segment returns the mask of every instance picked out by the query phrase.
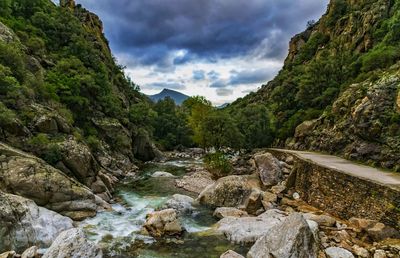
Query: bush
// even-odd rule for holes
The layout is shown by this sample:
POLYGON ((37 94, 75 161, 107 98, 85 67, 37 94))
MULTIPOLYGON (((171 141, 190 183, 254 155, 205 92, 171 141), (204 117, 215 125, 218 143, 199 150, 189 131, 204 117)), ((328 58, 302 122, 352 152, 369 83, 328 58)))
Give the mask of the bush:
POLYGON ((41 156, 43 159, 44 160, 51 165, 54 165, 61 160, 62 160, 62 155, 61 148, 56 144, 52 144, 47 148, 46 149, 41 156))
POLYGON ((218 178, 229 175, 231 172, 233 168, 229 160, 224 154, 220 152, 215 152, 217 153, 210 153, 205 155, 204 160, 207 169, 212 173, 214 177, 218 178))
POLYGON ((91 136, 87 137, 86 141, 87 145, 91 148, 91 150, 95 151, 99 150, 100 146, 101 146, 101 142, 100 141, 96 136, 90 135, 91 136))
POLYGON ((7 108, 1 101, 0 104, 0 125, 1 127, 5 125, 9 125, 16 117, 15 113, 7 108))
POLYGON ((35 147, 40 149, 45 147, 45 146, 49 144, 49 139, 47 135, 42 133, 39 133, 39 134, 33 137, 29 140, 29 144, 33 146, 31 147, 35 147))
POLYGON ((380 46, 382 47, 377 47, 362 57, 362 70, 363 72, 367 72, 378 69, 388 67, 395 63, 400 57, 400 50, 395 47, 389 46, 380 46))

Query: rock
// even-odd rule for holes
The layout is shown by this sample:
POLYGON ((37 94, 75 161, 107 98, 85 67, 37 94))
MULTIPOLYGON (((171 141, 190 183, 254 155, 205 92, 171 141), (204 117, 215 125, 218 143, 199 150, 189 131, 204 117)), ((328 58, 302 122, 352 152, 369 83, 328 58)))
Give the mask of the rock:
POLYGON ((357 245, 354 245, 352 248, 354 254, 358 256, 356 257, 365 258, 369 258, 370 256, 369 251, 364 248, 357 245))
POLYGON ((378 249, 378 250, 375 251, 373 258, 387 258, 386 252, 383 250, 378 249))
POLYGON ((134 138, 133 145, 133 149, 135 157, 136 157, 140 160, 145 161, 149 161, 155 159, 162 159, 163 155, 152 142, 149 137, 150 136, 146 135, 140 134, 142 135, 138 135, 134 138))
POLYGON ((247 255, 248 258, 286 258, 290 257, 297 258, 316 258, 318 248, 317 243, 312 232, 303 216, 299 213, 293 213, 282 222, 270 229, 269 232, 259 239, 257 241, 250 250, 247 255))
POLYGON ((18 39, 12 30, 6 26, 2 23, 0 21, 0 40, 1 42, 10 43, 16 41, 18 41, 18 39))
POLYGON ((71 219, 60 215, 54 212, 38 206, 32 201, 19 196, 4 193, 0 192, 0 251, 5 250, 14 250, 20 252, 33 245, 43 248, 48 248, 51 244, 62 231, 72 228, 73 226, 71 219))
POLYGON ((350 218, 349 223, 350 221, 350 224, 355 230, 359 232, 364 231, 372 227, 376 224, 378 223, 378 221, 366 219, 358 218, 350 218))
POLYGON ((175 181, 177 186, 186 190, 192 192, 199 194, 208 186, 209 186, 216 182, 212 179, 212 174, 207 171, 201 168, 197 169, 193 172, 188 175, 184 175, 182 179, 178 179, 175 181))
POLYGON ((256 164, 257 171, 258 171, 260 178, 264 186, 272 186, 278 184, 279 182, 282 178, 282 168, 281 168, 279 160, 274 157, 271 153, 265 153, 261 154, 255 155, 254 159, 256 164))
POLYGON ((89 189, 78 182, 68 177, 60 171, 49 165, 41 159, 18 150, 0 142, 0 156, 4 155, 4 160, 0 165, 0 188, 4 191, 13 194, 19 195, 32 200, 39 205, 62 214, 76 220, 95 215, 97 207, 95 201, 95 196, 89 189))
POLYGON ((396 239, 400 238, 400 233, 396 230, 395 229, 385 225, 382 223, 377 223, 371 228, 369 228, 366 230, 368 234, 374 241, 378 242, 384 240, 388 238, 392 238, 396 239))
POLYGON ((326 249, 325 248, 325 253, 327 257, 328 258, 354 258, 353 254, 347 250, 342 248, 336 247, 330 247, 326 249))
POLYGON ((249 216, 247 212, 235 208, 229 207, 219 207, 221 208, 217 208, 212 215, 220 219, 222 219, 228 217, 237 217, 235 218, 242 217, 247 217, 249 216))
POLYGON ((103 254, 100 248, 95 244, 87 239, 82 229, 78 229, 74 228, 65 231, 61 233, 46 252, 42 258, 102 258, 103 254))
POLYGON ((220 257, 221 258, 244 258, 243 256, 231 250, 226 251, 228 252, 223 253, 220 257))
POLYGON ((171 208, 176 210, 179 213, 189 213, 193 211, 194 209, 194 207, 192 206, 195 201, 194 199, 188 196, 179 194, 174 194, 171 199, 168 200, 165 205, 167 208, 171 208))
POLYGON ((307 136, 311 135, 314 129, 315 128, 318 121, 319 120, 312 120, 308 121, 305 121, 296 127, 295 132, 295 137, 298 138, 307 136))
POLYGON ((207 205, 213 207, 238 207, 243 206, 247 211, 247 207, 252 208, 252 210, 257 210, 262 207, 260 195, 260 183, 258 179, 253 176, 240 176, 232 175, 234 176, 229 176, 218 179, 215 183, 209 186, 203 191, 199 195, 198 199, 201 204, 207 205), (259 206, 258 208, 249 206, 256 205, 257 201, 259 206), (253 200, 249 200, 251 196, 253 200))
POLYGON ((317 222, 310 220, 306 220, 308 225, 310 229, 313 234, 315 240, 317 241, 321 240, 319 238, 319 226, 317 222))
POLYGON ((302 215, 308 220, 312 220, 318 223, 318 225, 322 226, 331 227, 335 226, 336 222, 336 219, 330 216, 326 215, 318 215, 310 213, 306 213, 302 215))
POLYGON ((278 198, 276 194, 269 192, 264 192, 262 195, 262 204, 265 210, 267 210, 275 207, 276 203, 278 198))
POLYGON ((29 248, 22 253, 21 258, 39 258, 38 248, 39 247, 33 246, 29 248))
POLYGON ((14 258, 16 256, 16 252, 14 251, 8 251, 6 252, 5 252, 1 254, 0 253, 0 258, 14 258))
POLYGON ((34 124, 36 130, 41 133, 52 134, 56 134, 58 131, 58 126, 56 120, 51 117, 46 115, 42 115, 36 120, 35 125, 34 124))
POLYGON ((301 197, 300 197, 299 193, 295 192, 295 194, 294 192, 292 196, 294 200, 300 200, 301 197))
POLYGON ((256 217, 242 217, 238 218, 232 217, 227 217, 222 219, 216 224, 216 228, 217 232, 222 233, 232 242, 241 244, 248 243, 253 243, 266 234, 276 225, 281 223, 286 218, 286 214, 278 210, 269 210, 264 213, 256 217))
POLYGON ((166 235, 171 236, 176 235, 180 235, 183 231, 183 229, 178 221, 176 211, 173 209, 164 209, 166 210, 156 211, 147 215, 147 219, 144 225, 144 227, 151 236, 156 237, 160 237, 166 235))
POLYGON ((158 177, 162 177, 171 178, 176 177, 172 174, 167 172, 161 171, 157 171, 153 173, 152 176, 153 177, 157 178, 158 177))
POLYGON ((271 187, 271 192, 275 194, 279 194, 285 191, 286 190, 286 186, 284 185, 281 184, 271 187))

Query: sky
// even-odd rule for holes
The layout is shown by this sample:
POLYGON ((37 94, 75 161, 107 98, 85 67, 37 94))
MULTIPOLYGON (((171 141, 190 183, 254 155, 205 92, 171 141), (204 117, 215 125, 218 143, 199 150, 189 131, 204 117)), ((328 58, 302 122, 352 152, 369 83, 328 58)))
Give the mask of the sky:
POLYGON ((126 72, 145 94, 155 94, 166 88, 176 90, 191 96, 196 95, 205 96, 216 105, 228 103, 253 91, 273 78, 281 68, 287 53, 290 38, 306 28, 307 20, 317 20, 326 11, 328 0, 128 0, 76 0, 85 8, 99 15, 104 24, 104 31, 110 43, 110 47, 119 64, 126 66, 126 72))

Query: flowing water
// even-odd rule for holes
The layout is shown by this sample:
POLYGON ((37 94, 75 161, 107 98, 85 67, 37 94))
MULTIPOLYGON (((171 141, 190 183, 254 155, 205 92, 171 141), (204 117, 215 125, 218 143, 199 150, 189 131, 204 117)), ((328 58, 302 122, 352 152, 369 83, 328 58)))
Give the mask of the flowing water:
POLYGON ((178 193, 196 197, 192 194, 176 187, 173 178, 152 178, 151 175, 156 171, 165 171, 180 177, 186 173, 187 166, 196 165, 201 165, 201 161, 197 160, 182 159, 159 163, 151 163, 142 168, 139 179, 134 181, 121 183, 116 193, 117 203, 112 205, 113 211, 100 212, 96 217, 85 220, 81 224, 90 239, 98 243, 104 250, 106 257, 118 257, 165 258, 195 258, 218 257, 227 250, 231 249, 245 255, 246 248, 229 243, 224 236, 209 235, 205 233, 216 221, 212 216, 212 210, 197 205, 193 213, 180 216, 181 225, 187 230, 181 238, 170 238, 155 239, 149 236, 141 234, 141 230, 146 218, 146 214, 162 207, 167 200, 174 194, 178 193))

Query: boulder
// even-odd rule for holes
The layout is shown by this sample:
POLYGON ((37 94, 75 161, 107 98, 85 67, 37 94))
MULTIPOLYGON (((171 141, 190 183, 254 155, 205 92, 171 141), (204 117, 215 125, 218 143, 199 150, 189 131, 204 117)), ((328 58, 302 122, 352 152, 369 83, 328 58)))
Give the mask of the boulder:
POLYGON ((313 233, 309 227, 308 223, 300 213, 293 213, 286 219, 269 230, 269 232, 259 239, 257 241, 252 247, 248 253, 247 257, 250 258, 316 258, 317 254, 318 246, 313 233))
POLYGON ((302 215, 308 220, 311 220, 317 222, 319 226, 333 227, 336 223, 336 219, 330 216, 322 214, 323 215, 318 215, 311 213, 306 213, 302 215))
POLYGON ((271 153, 262 153, 264 154, 259 154, 255 155, 254 159, 255 161, 257 170, 259 174, 261 180, 264 186, 272 186, 277 184, 281 181, 282 177, 282 169, 279 160, 274 157, 271 153))
POLYGON ((65 231, 60 234, 46 252, 42 258, 102 258, 103 254, 100 248, 95 244, 87 239, 82 229, 73 228, 65 231))
POLYGON ((2 23, 0 21, 0 41, 3 42, 7 43, 11 43, 15 41, 18 41, 18 39, 12 30, 6 26, 2 23))
POLYGON ((358 257, 361 258, 369 258, 370 256, 370 255, 369 251, 364 248, 357 245, 354 245, 352 248, 353 253, 358 257))
POLYGON ((260 184, 259 179, 254 176, 240 176, 232 175, 234 176, 229 176, 218 179, 215 183, 209 186, 203 191, 199 195, 198 199, 201 204, 207 205, 213 207, 237 207, 244 206, 243 208, 247 210, 247 208, 254 210, 257 210, 262 207, 261 198, 260 184), (260 207, 252 207, 256 205, 260 207))
POLYGON ((57 121, 50 116, 45 115, 41 115, 36 121, 34 126, 37 132, 49 134, 54 134, 58 133, 58 128, 57 121))
POLYGON ((327 257, 328 258, 354 258, 354 255, 349 251, 343 248, 337 247, 330 247, 326 249, 325 248, 325 253, 327 257))
POLYGON ((387 258, 386 252, 383 250, 382 250, 379 249, 375 251, 373 257, 374 258, 387 258))
POLYGON ((172 174, 167 172, 161 171, 157 171, 153 173, 152 176, 153 177, 158 178, 163 177, 168 178, 172 178, 176 177, 172 174))
POLYGON ((34 246, 31 247, 27 249, 22 253, 21 258, 39 258, 38 247, 34 246))
POLYGON ((372 239, 373 240, 377 242, 390 238, 392 238, 396 239, 400 238, 400 232, 395 229, 391 227, 387 226, 382 223, 376 223, 373 227, 366 229, 367 233, 372 239))
POLYGON ((311 135, 313 131, 317 124, 318 120, 311 120, 309 121, 305 121, 296 127, 295 132, 295 136, 296 138, 305 137, 311 135))
POLYGON ((188 196, 179 194, 174 194, 171 199, 168 200, 165 205, 167 208, 171 208, 176 210, 177 212, 181 214, 184 213, 189 213, 193 211, 194 209, 194 207, 192 206, 195 201, 194 199, 188 196))
POLYGON ((243 217, 247 217, 249 216, 247 212, 245 211, 240 210, 236 208, 228 207, 221 207, 214 210, 213 216, 218 218, 221 219, 228 217, 237 217, 235 218, 243 217))
POLYGON ((275 207, 276 205, 277 199, 278 201, 278 196, 275 194, 267 191, 262 193, 262 204, 265 210, 267 210, 275 207))
POLYGON ((244 258, 243 256, 231 250, 229 250, 227 251, 220 256, 220 258, 244 258))
POLYGON ((256 217, 242 217, 238 218, 232 217, 227 217, 222 219, 216 224, 216 228, 217 232, 224 234, 231 242, 243 244, 246 243, 253 243, 263 236, 269 233, 270 229, 276 225, 281 223, 286 219, 286 214, 281 211, 272 209, 256 217))
POLYGON ((158 159, 159 160, 163 158, 163 155, 151 141, 148 135, 140 134, 134 138, 133 145, 133 149, 135 157, 143 161, 149 161, 154 159, 158 159))
POLYGON ((57 213, 38 206, 32 201, 22 197, 10 194, 0 192, 0 251, 13 250, 20 252, 33 245, 43 248, 48 248, 51 244, 62 231, 69 229, 73 227, 72 220, 57 213))
POLYGON ((177 179, 175 182, 178 188, 179 187, 185 189, 186 191, 193 192, 199 194, 207 187, 211 185, 215 182, 212 178, 212 177, 211 173, 210 173, 203 168, 195 168, 195 170, 189 174, 184 176, 180 179, 177 179))
POLYGON ((8 251, 0 254, 0 258, 15 258, 17 255, 15 251, 8 251))
POLYGON ((151 236, 156 237, 160 237, 166 235, 170 236, 179 235, 184 231, 178 220, 176 211, 173 209, 164 209, 166 210, 156 211, 147 215, 147 219, 144 225, 144 227, 151 236))
POLYGON ((5 192, 18 195, 32 200, 39 205, 62 214, 76 220, 80 220, 86 217, 95 216, 97 208, 94 195, 87 187, 65 175, 65 174, 51 166, 42 160, 36 157, 13 148, 0 142, 0 155, 2 158, 0 165, 0 188, 5 192))

